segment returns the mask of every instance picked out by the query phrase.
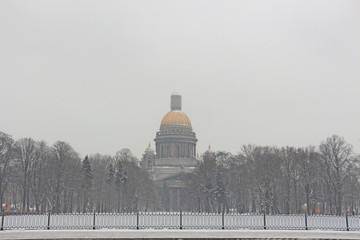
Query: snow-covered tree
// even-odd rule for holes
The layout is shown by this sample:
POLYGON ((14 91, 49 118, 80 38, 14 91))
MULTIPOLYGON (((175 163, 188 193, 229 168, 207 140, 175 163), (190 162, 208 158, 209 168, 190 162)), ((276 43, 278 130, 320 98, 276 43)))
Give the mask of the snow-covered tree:
POLYGON ((225 175, 225 171, 223 167, 224 166, 218 165, 216 169, 216 178, 214 191, 214 195, 216 199, 217 203, 217 210, 218 212, 225 211, 225 204, 226 198, 225 193, 226 195, 225 188, 224 179, 225 175))
POLYGON ((91 191, 92 185, 92 178, 93 180, 91 165, 87 155, 86 155, 82 163, 82 180, 83 200, 83 212, 87 212, 91 210, 89 207, 89 196, 91 191))
POLYGON ((115 170, 112 163, 110 163, 107 168, 106 177, 106 182, 108 186, 108 206, 109 212, 111 209, 111 195, 112 185, 114 181, 115 175, 115 170))

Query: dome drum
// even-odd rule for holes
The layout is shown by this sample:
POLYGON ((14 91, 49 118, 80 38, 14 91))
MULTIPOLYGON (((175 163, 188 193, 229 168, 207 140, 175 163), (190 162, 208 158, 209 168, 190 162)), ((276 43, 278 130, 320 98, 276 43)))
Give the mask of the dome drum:
POLYGON ((195 142, 183 141, 161 141, 156 143, 156 158, 159 159, 176 159, 181 158, 194 159, 196 156, 196 144, 195 142))
POLYGON ((196 137, 195 137, 195 133, 193 133, 194 135, 183 135, 179 134, 177 135, 161 134, 157 134, 156 141, 158 143, 172 142, 193 143, 195 144, 197 141, 196 137))
POLYGON ((160 126, 160 131, 157 132, 157 135, 180 135, 195 136, 195 133, 193 132, 191 127, 187 126, 177 126, 179 125, 172 126, 170 125, 160 126))
POLYGON ((180 127, 174 126, 162 126, 160 131, 157 134, 155 139, 156 145, 156 159, 171 158, 186 158, 191 159, 195 158, 196 154, 196 145, 197 139, 195 133, 192 131, 190 126, 184 126, 180 127), (180 131, 184 129, 186 131, 180 131))

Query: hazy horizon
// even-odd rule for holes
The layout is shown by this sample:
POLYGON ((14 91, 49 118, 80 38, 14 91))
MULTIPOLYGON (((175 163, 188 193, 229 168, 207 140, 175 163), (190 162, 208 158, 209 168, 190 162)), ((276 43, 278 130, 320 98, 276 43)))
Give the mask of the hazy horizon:
POLYGON ((360 1, 158 1, 4 1, 0 2, 0 45, 0 130, 16 138, 30 137, 36 140, 44 140, 50 145, 59 140, 68 142, 83 156, 96 153, 113 155, 123 148, 129 148, 139 159, 150 141, 154 149, 154 139, 162 118, 170 109, 170 94, 175 91, 182 95, 182 109, 189 117, 198 140, 197 151, 201 155, 210 144, 215 151, 222 150, 236 154, 244 144, 304 147, 310 145, 317 146, 330 135, 337 134, 354 146, 354 151, 360 153, 360 93, 360 1))

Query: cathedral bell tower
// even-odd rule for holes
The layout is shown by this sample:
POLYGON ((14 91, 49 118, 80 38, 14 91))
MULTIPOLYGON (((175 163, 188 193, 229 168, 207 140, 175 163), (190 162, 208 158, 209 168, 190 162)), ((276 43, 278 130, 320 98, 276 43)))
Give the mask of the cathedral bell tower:
POLYGON ((150 142, 148 146, 145 150, 145 154, 144 152, 143 157, 141 163, 140 162, 141 167, 145 168, 149 170, 152 170, 155 164, 155 153, 153 149, 151 147, 150 142))

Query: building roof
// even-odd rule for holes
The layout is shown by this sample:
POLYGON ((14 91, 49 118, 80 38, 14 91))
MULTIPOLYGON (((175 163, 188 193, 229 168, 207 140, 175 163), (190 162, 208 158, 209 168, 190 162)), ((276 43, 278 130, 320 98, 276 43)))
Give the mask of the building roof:
POLYGON ((184 112, 177 110, 171 110, 173 111, 169 111, 163 118, 161 122, 160 126, 169 125, 186 125, 191 126, 191 122, 189 118, 184 112))
POLYGON ((147 149, 146 147, 145 151, 154 151, 151 147, 150 143, 149 142, 147 149))

